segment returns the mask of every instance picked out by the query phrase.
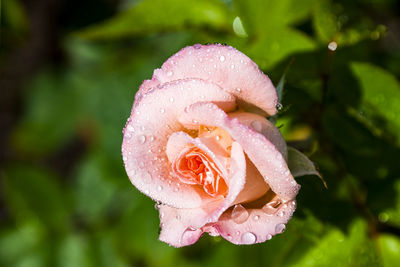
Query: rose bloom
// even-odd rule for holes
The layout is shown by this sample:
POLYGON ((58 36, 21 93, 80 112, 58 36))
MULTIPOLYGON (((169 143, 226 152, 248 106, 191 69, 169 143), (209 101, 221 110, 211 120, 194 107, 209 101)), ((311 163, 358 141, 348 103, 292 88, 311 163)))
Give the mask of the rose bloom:
POLYGON ((131 182, 142 192, 157 201, 160 215, 160 240, 176 247, 194 244, 205 231, 213 236, 220 236, 235 244, 250 244, 263 242, 284 231, 285 225, 291 217, 296 207, 295 199, 300 187, 293 178, 287 163, 287 147, 279 131, 266 117, 276 114, 278 101, 276 90, 270 80, 251 59, 232 47, 220 45, 196 45, 182 49, 166 61, 160 69, 156 69, 151 80, 144 81, 136 95, 133 108, 124 130, 122 152, 126 170, 131 182))

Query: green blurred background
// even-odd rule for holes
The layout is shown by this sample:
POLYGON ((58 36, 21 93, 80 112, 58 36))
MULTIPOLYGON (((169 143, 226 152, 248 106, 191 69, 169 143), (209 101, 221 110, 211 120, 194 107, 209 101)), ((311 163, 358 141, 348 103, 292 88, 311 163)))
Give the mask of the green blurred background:
POLYGON ((203 0, 5 0, 1 2, 0 159, 0 266, 316 266, 400 266, 400 68, 400 2, 395 0, 203 0), (253 59, 275 84, 285 80, 282 105, 277 124, 289 143, 304 152, 317 164, 329 187, 325 189, 319 179, 313 176, 298 178, 302 188, 298 196, 298 208, 284 233, 263 244, 248 246, 235 246, 220 238, 204 236, 193 246, 176 249, 158 241, 159 223, 154 203, 131 185, 124 169, 120 151, 123 127, 129 115, 135 92, 143 80, 150 78, 154 69, 182 47, 193 44, 215 42, 232 45, 253 59))

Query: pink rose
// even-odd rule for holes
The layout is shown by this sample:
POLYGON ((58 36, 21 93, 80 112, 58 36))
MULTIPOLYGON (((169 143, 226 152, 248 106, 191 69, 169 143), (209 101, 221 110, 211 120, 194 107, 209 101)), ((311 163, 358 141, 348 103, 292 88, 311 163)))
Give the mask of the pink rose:
POLYGON ((144 81, 136 95, 133 108, 124 130, 122 152, 126 170, 131 182, 141 191, 159 203, 161 233, 160 240, 178 248, 195 243, 205 231, 214 236, 219 235, 235 244, 250 244, 263 242, 270 239, 274 235, 283 232, 296 207, 295 199, 300 187, 294 179, 287 165, 287 147, 278 129, 264 117, 276 114, 277 93, 269 78, 246 56, 232 47, 220 45, 197 45, 183 49, 166 61, 160 69, 156 69, 151 80, 144 81))

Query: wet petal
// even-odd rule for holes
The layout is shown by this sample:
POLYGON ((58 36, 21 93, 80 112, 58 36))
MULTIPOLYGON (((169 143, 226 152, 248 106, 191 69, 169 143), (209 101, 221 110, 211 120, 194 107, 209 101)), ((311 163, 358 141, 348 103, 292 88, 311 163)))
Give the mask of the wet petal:
POLYGON ((240 123, 245 125, 263 135, 278 149, 287 161, 287 156, 288 152, 286 143, 278 128, 274 126, 271 122, 264 117, 256 114, 244 112, 236 112, 227 114, 231 120, 232 119, 237 118, 240 123))
POLYGON ((222 213, 226 211, 232 204, 242 189, 245 183, 246 163, 243 151, 241 147, 238 143, 234 142, 232 145, 231 161, 228 180, 229 182, 229 191, 226 198, 216 198, 215 200, 200 208, 188 209, 181 209, 170 207, 166 205, 159 205, 161 227, 160 240, 176 247, 184 246, 196 242, 204 231, 211 231, 211 228, 207 228, 206 225, 217 222, 222 213))
POLYGON ((215 85, 201 80, 191 79, 189 80, 182 80, 164 84, 158 88, 153 89, 142 95, 142 99, 134 106, 130 117, 124 130, 124 138, 122 146, 122 152, 126 170, 131 182, 141 191, 155 200, 175 207, 186 208, 198 207, 209 201, 210 197, 199 188, 188 185, 178 185, 176 179, 169 175, 171 168, 165 150, 169 135, 173 133, 184 129, 177 119, 187 106, 199 101, 211 101, 225 108, 235 106, 235 98, 215 85))
POLYGON ((264 178, 266 182, 275 193, 285 200, 291 200, 296 196, 300 187, 296 182, 291 174, 286 162, 283 156, 271 142, 262 135, 242 124, 236 119, 230 119, 223 110, 219 109, 216 105, 209 103, 197 103, 190 106, 181 116, 179 120, 185 125, 191 125, 193 120, 204 125, 219 127, 227 131, 236 142, 240 143, 247 155, 257 168, 264 178))
POLYGON ((157 82, 162 83, 185 78, 197 78, 206 80, 216 84, 228 92, 247 103, 254 105, 265 111, 268 115, 273 115, 277 112, 276 108, 277 102, 277 93, 275 88, 267 75, 265 75, 251 59, 236 49, 229 46, 217 45, 201 45, 197 44, 183 49, 171 57, 163 64, 161 69, 155 69, 151 83, 157 82))
POLYGON ((230 209, 223 214, 217 224, 213 225, 218 230, 219 234, 227 240, 235 244, 248 244, 261 243, 272 238, 272 236, 282 233, 286 229, 286 224, 290 219, 296 207, 296 202, 293 200, 282 204, 278 210, 273 214, 266 213, 260 208, 250 208, 245 211, 248 213, 248 218, 243 222, 238 223, 232 209, 230 209))

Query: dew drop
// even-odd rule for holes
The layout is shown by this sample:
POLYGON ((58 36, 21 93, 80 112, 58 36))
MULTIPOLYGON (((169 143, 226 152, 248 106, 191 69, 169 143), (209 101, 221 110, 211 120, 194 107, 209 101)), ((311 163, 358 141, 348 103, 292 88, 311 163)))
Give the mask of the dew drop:
POLYGON ((160 219, 164 218, 165 214, 164 216, 164 212, 161 212, 160 215, 160 219))
POLYGON ((328 44, 328 48, 329 50, 334 51, 337 49, 337 43, 333 41, 328 44))
POLYGON ((259 215, 256 215, 252 218, 256 221, 258 221, 260 217, 259 215))
POLYGON ((200 49, 201 48, 201 44, 195 44, 193 47, 196 49, 200 49))
POLYGON ((127 161, 127 157, 125 156, 123 156, 123 160, 124 162, 127 161))
POLYGON ((167 74, 167 76, 172 76, 173 72, 172 71, 168 71, 167 74))
POLYGON ((134 130, 134 128, 130 125, 128 125, 127 128, 127 130, 133 132, 134 130))
POLYGON ((278 214, 279 217, 283 217, 284 216, 284 212, 283 211, 279 211, 278 214))
POLYGON ((161 114, 165 113, 165 109, 163 108, 161 108, 160 111, 161 114))
POLYGON ((284 231, 286 227, 285 224, 279 223, 281 224, 277 224, 275 228, 275 230, 276 234, 280 234, 284 231))
POLYGON ((272 215, 270 214, 275 214, 279 207, 281 203, 282 203, 280 199, 276 199, 271 201, 265 205, 263 206, 262 210, 266 213, 272 215))
POLYGON ((253 233, 249 232, 244 233, 241 237, 241 242, 244 244, 254 244, 256 241, 256 237, 253 233))
POLYGON ((191 121, 195 124, 198 124, 198 121, 194 119, 191 121))
POLYGON ((262 130, 262 123, 259 121, 255 121, 251 122, 251 127, 258 132, 261 132, 262 130))
POLYGON ((144 172, 142 178, 143 176, 143 181, 146 183, 151 183, 152 178, 149 172, 144 172))
POLYGON ((218 141, 222 138, 218 135, 216 137, 217 142, 218 141))
POLYGON ((161 192, 163 188, 162 187, 160 184, 158 187, 157 185, 157 191, 161 192))
POLYGON ((230 66, 232 70, 233 69, 234 69, 235 66, 233 64, 230 66))
POLYGON ((172 96, 169 100, 171 103, 174 102, 174 98, 172 96))
POLYGON ((146 140, 146 137, 142 135, 138 137, 138 141, 140 144, 144 144, 146 140))
POLYGON ((222 54, 219 59, 220 59, 221 62, 224 62, 225 60, 225 58, 222 54))
POLYGON ((199 235, 201 231, 200 229, 196 229, 191 227, 188 227, 183 233, 179 241, 182 244, 189 244, 193 243, 194 240, 197 240, 199 235))
POLYGON ((124 139, 129 139, 133 136, 129 133, 130 132, 126 133, 124 137, 126 138, 124 139))
POLYGON ((241 88, 236 88, 236 91, 240 93, 241 92, 241 88))
POLYGON ((243 223, 248 219, 249 215, 248 211, 240 204, 236 204, 238 205, 235 205, 232 211, 231 216, 231 217, 235 223, 239 224, 243 223))
POLYGON ((283 106, 281 103, 277 103, 276 107, 278 111, 282 110, 283 106))
POLYGON ((271 240, 272 239, 272 235, 271 234, 267 234, 266 239, 267 240, 271 240))
POLYGON ((149 138, 149 141, 152 142, 154 141, 155 137, 151 135, 149 138))

